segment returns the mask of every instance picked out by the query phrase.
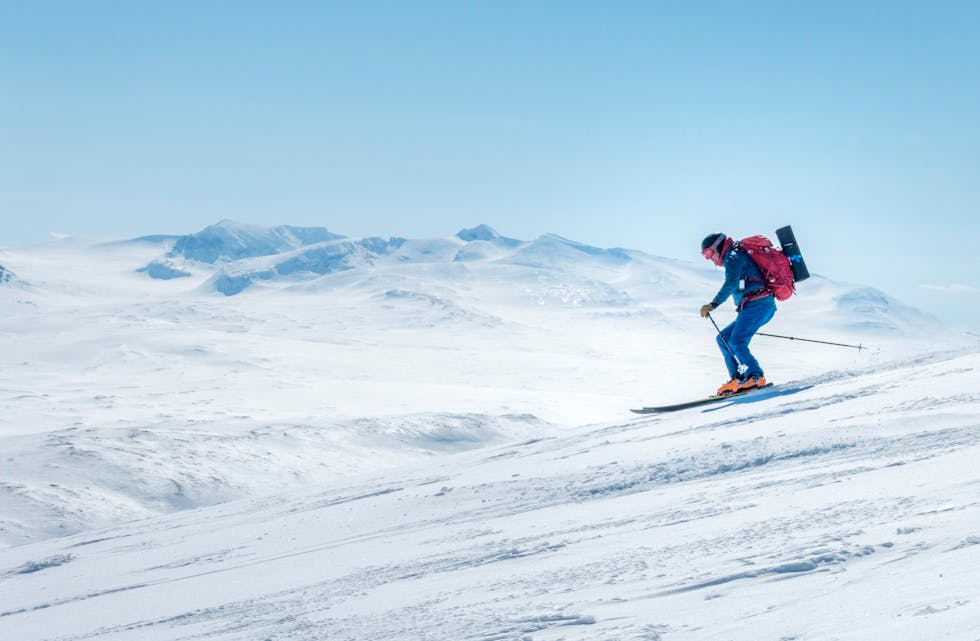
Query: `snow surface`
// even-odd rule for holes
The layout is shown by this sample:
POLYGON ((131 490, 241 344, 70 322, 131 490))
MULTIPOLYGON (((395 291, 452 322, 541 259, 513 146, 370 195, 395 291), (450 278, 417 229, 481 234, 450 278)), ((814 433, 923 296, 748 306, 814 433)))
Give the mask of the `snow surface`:
POLYGON ((862 351, 758 337, 753 345, 775 387, 766 392, 671 415, 632 417, 627 408, 688 400, 712 391, 724 378, 711 327, 696 311, 719 287, 722 273, 705 265, 586 245, 549 235, 528 242, 505 238, 484 224, 447 239, 354 239, 293 235, 222 221, 233 251, 212 243, 220 257, 211 263, 174 252, 181 237, 148 237, 120 243, 72 239, 0 252, 4 272, 17 274, 0 285, 0 448, 0 639, 280 639, 599 640, 980 639, 980 439, 980 349, 975 338, 950 335, 930 317, 876 290, 813 277, 763 331, 870 346, 862 351), (187 275, 156 278, 144 268, 156 262, 187 275), (270 237, 296 239, 265 255, 270 237), (235 276, 246 285, 233 292, 220 283, 235 276))

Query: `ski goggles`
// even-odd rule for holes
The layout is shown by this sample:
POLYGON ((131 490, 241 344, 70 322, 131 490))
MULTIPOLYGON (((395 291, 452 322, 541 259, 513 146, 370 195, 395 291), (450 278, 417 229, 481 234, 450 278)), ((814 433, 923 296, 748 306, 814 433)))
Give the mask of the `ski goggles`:
POLYGON ((711 260, 716 256, 718 248, 724 241, 727 237, 724 235, 720 235, 712 245, 706 248, 701 251, 702 256, 706 259, 711 260))

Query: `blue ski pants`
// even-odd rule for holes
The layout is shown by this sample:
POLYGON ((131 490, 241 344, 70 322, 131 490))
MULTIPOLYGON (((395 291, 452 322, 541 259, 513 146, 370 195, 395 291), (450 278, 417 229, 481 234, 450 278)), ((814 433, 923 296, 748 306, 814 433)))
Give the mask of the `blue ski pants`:
POLYGON ((718 336, 717 341, 725 360, 730 377, 746 378, 763 375, 763 370, 756 359, 749 350, 749 343, 757 331, 772 319, 776 311, 775 299, 772 295, 747 303, 739 312, 735 320, 723 329, 718 336), (744 374, 740 374, 738 368, 738 361, 745 367, 744 374))

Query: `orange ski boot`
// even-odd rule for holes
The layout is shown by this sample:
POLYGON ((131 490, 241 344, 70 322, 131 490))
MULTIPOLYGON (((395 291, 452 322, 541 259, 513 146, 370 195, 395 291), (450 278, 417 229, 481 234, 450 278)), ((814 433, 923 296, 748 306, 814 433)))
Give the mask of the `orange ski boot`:
POLYGON ((741 383, 740 379, 734 376, 732 379, 720 387, 717 391, 718 396, 730 395, 738 391, 741 383))
POLYGON ((747 378, 739 384, 738 389, 739 392, 763 387, 767 384, 764 376, 754 376, 747 378))

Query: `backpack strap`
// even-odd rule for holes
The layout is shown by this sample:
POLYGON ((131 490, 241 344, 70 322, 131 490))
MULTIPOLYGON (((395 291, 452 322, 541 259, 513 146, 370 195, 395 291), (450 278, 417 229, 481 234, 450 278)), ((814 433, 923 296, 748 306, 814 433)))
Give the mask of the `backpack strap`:
POLYGON ((763 288, 747 294, 743 298, 739 310, 740 312, 749 303, 773 295, 768 289, 763 288))

